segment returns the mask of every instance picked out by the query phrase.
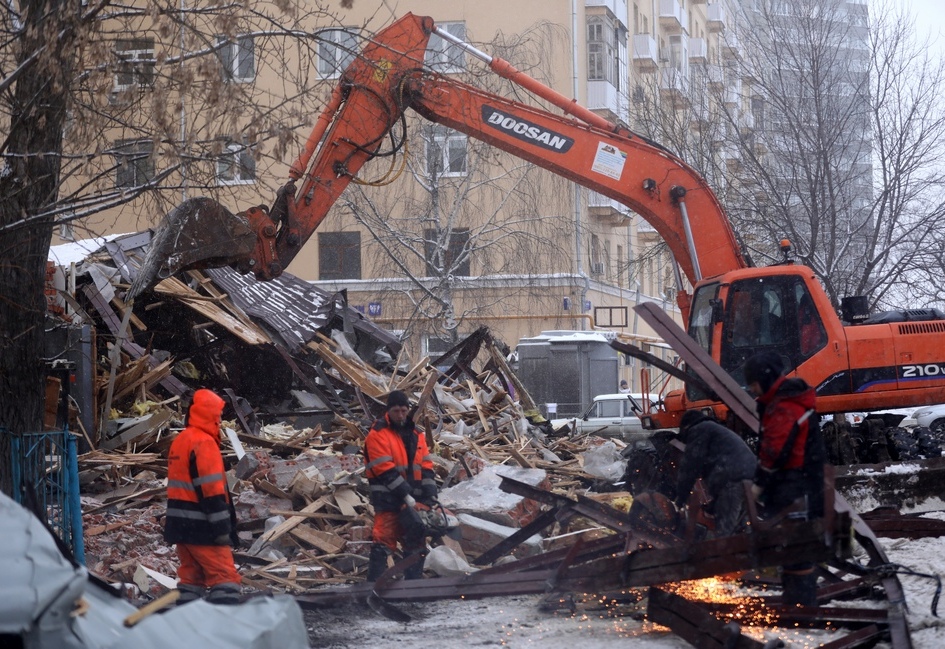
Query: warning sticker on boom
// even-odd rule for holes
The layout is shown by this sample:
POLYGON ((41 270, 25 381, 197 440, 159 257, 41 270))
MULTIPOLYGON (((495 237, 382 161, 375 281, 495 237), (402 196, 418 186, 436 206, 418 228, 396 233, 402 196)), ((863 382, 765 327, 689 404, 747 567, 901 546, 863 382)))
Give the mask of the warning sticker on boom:
POLYGON ((612 178, 616 180, 620 179, 628 154, 607 143, 599 142, 591 169, 593 171, 612 178))

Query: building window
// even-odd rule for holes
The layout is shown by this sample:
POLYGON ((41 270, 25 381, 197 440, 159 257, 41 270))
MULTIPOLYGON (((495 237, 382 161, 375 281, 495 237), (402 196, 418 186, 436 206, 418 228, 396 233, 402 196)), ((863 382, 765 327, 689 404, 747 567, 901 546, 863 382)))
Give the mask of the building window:
POLYGON ((255 161, 251 147, 245 144, 230 142, 217 160, 217 180, 220 185, 252 184, 255 180, 255 161))
POLYGON ((318 232, 319 280, 361 279, 361 249, 360 232, 318 232))
MULTIPOLYGON (((425 63, 435 71, 442 73, 452 73, 461 72, 465 67, 465 51, 440 37, 436 34, 431 34, 425 56, 425 63)), ((466 38, 466 27, 464 22, 447 22, 436 25, 456 38, 465 42, 466 38)))
POLYGON ((598 15, 587 17, 588 78, 589 81, 607 81, 619 88, 620 70, 620 64, 618 55, 620 31, 614 21, 608 16, 598 15))
POLYGON ((763 98, 759 97, 751 97, 751 111, 754 123, 754 127, 756 131, 763 131, 765 128, 765 102, 763 98))
POLYGON ((231 40, 224 36, 217 35, 216 43, 219 47, 218 52, 220 57, 224 80, 228 82, 243 83, 252 81, 255 76, 254 41, 253 36, 241 36, 231 40))
POLYGON ((154 176, 153 143, 149 140, 122 140, 116 142, 114 155, 116 156, 117 168, 116 187, 123 188, 139 187, 147 184, 154 176))
POLYGON ((463 276, 469 276, 470 272, 469 254, 466 250, 469 239, 469 229, 452 229, 448 243, 443 240, 445 234, 442 230, 426 229, 424 233, 424 243, 427 275, 437 277, 446 275, 463 276))
POLYGON ((464 176, 467 172, 467 139, 466 135, 439 125, 433 125, 427 129, 426 140, 426 164, 428 177, 434 178, 445 176, 464 176))
POLYGON ((116 40, 116 55, 118 59, 117 70, 115 77, 115 91, 125 90, 134 86, 151 87, 154 79, 155 65, 154 40, 150 38, 134 38, 116 40))
POLYGON ((319 44, 318 53, 318 73, 323 78, 336 78, 354 61, 358 51, 358 31, 354 28, 335 28, 318 31, 319 44))

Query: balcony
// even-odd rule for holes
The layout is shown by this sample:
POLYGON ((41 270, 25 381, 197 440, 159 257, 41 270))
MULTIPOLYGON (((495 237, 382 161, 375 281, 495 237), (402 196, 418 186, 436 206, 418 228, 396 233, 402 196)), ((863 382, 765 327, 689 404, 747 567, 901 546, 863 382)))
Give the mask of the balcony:
POLYGON ((729 171, 733 171, 737 170, 741 163, 741 155, 737 145, 729 142, 720 142, 717 149, 719 157, 722 163, 727 167, 729 171))
POLYGON ((750 131, 754 130, 755 124, 754 114, 750 111, 747 110, 741 113, 739 125, 743 131, 750 131))
POLYGON ((668 34, 680 34, 687 26, 687 19, 686 12, 680 4, 679 0, 660 0, 659 7, 659 24, 661 29, 668 34))
POLYGON ((660 70, 660 95, 663 100, 671 101, 674 108, 682 108, 688 105, 689 77, 681 71, 674 68, 664 68, 660 70))
POLYGON ((648 34, 636 34, 632 36, 633 58, 634 68, 640 72, 654 72, 659 66, 657 40, 648 34))
POLYGON ((708 64, 705 66, 708 88, 713 91, 719 91, 723 89, 724 85, 724 72, 721 66, 713 64, 708 64))
POLYGON ((587 107, 592 110, 606 112, 605 118, 614 121, 629 121, 629 109, 627 97, 621 94, 615 86, 608 81, 587 81, 587 107))
POLYGON ((625 227, 629 226, 631 221, 629 217, 631 213, 630 209, 621 203, 604 195, 594 191, 588 190, 587 195, 588 214, 604 224, 617 227, 625 227))
POLYGON ((723 94, 723 103, 728 107, 737 107, 741 105, 742 101, 742 89, 740 79, 728 85, 723 94))
POLYGON ((617 19, 623 27, 628 27, 625 23, 628 15, 628 5, 627 0, 585 0, 585 7, 606 7, 617 19))
POLYGON ((722 43, 721 50, 722 56, 729 59, 741 59, 742 53, 742 47, 735 33, 727 33, 722 43))
POLYGON ((691 38, 689 41, 689 60, 693 63, 706 63, 708 56, 708 48, 706 39, 700 38, 691 38))
POLYGON ((711 114, 708 102, 703 98, 702 100, 692 104, 690 115, 690 125, 693 130, 700 130, 708 126, 711 122, 711 114))
POLYGON ((707 28, 710 33, 720 33, 724 31, 726 27, 726 18, 724 6, 718 2, 707 4, 707 28))

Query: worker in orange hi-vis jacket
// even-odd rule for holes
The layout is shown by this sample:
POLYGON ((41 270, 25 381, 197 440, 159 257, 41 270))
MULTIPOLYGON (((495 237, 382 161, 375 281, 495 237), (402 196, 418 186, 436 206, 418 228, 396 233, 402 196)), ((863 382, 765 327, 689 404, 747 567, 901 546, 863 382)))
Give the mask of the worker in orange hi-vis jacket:
POLYGON ((178 572, 180 597, 177 603, 185 603, 205 596, 208 602, 223 604, 238 604, 241 579, 235 568, 231 545, 237 545, 235 512, 228 489, 220 445, 220 423, 224 405, 223 399, 209 389, 199 389, 194 394, 184 429, 171 444, 168 457, 168 497, 164 537, 167 542, 176 544, 180 565, 178 572))
MULTIPOLYGON (((405 555, 426 552, 426 529, 419 520, 414 509, 418 502, 427 506, 433 505, 437 495, 433 466, 424 434, 416 429, 409 415, 409 399, 403 391, 392 391, 388 397, 386 414, 374 423, 365 441, 364 453, 367 478, 370 486, 371 500, 375 513, 367 581, 375 581, 386 569, 389 555, 401 544, 405 555)), ((422 577, 423 563, 419 561, 404 571, 404 578, 413 579, 422 577)))

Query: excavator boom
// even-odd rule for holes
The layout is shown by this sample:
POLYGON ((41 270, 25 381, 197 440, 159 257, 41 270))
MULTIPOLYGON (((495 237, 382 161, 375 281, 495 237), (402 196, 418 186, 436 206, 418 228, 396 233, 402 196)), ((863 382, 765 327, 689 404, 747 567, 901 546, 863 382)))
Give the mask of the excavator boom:
MULTIPOLYGON (((561 116, 478 89, 423 68, 426 45, 435 28, 432 19, 408 14, 378 34, 346 70, 299 157, 290 169, 290 179, 269 211, 241 214, 241 220, 256 232, 255 250, 235 264, 264 280, 278 276, 314 232, 343 191, 399 124, 407 107, 426 118, 486 142, 624 204, 639 214, 662 235, 685 276, 694 284, 703 277, 747 266, 722 207, 702 176, 666 150, 606 120, 499 59, 457 42, 487 63, 492 70, 573 116, 561 116), (699 231, 698 244, 690 234, 699 231)), ((226 234, 217 222, 194 217, 184 205, 168 215, 160 231, 188 228, 201 231, 175 240, 208 241, 226 234)), ((154 252, 158 260, 148 265, 170 272, 168 261, 184 259, 178 251, 164 248, 154 252)), ((144 288, 158 277, 143 276, 137 286, 144 288)), ((447 32, 439 32, 444 38, 453 39, 447 32)))

